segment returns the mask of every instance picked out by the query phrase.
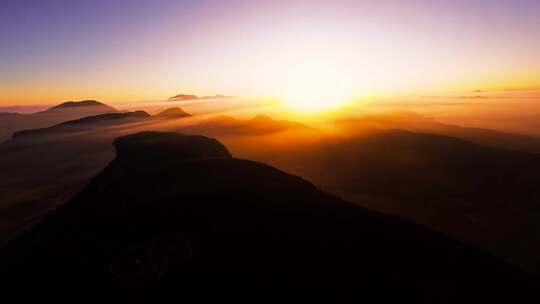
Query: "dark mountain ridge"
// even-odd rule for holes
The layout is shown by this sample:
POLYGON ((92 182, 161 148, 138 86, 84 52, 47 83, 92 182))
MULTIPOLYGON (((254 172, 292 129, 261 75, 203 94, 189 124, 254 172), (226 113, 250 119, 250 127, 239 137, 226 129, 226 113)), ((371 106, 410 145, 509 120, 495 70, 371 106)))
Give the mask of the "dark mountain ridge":
POLYGON ((32 138, 38 138, 47 135, 58 135, 70 132, 78 132, 87 130, 97 132, 100 128, 119 125, 127 125, 131 123, 149 121, 149 122, 153 119, 178 119, 192 116, 178 107, 173 108, 169 108, 153 116, 144 111, 122 112, 107 113, 93 116, 88 116, 81 118, 60 123, 50 127, 44 128, 18 131, 13 134, 13 139, 32 138))
POLYGON ((344 127, 346 131, 350 131, 361 130, 365 128, 390 129, 396 129, 450 136, 459 138, 479 144, 492 147, 534 153, 540 153, 540 138, 532 136, 505 132, 480 128, 466 127, 438 122, 434 119, 423 116, 415 112, 409 111, 390 111, 381 114, 364 116, 365 117, 342 119, 337 121, 338 125, 344 127))
POLYGON ((68 101, 52 107, 44 111, 38 113, 45 113, 62 109, 80 108, 89 107, 97 107, 109 110, 109 111, 113 112, 117 111, 116 109, 105 104, 97 101, 95 100, 85 100, 81 101, 68 101))
POLYGON ((274 119, 266 115, 258 115, 248 119, 240 119, 225 115, 219 115, 195 125, 184 127, 177 131, 192 134, 209 134, 213 136, 262 135, 277 133, 290 130, 316 131, 314 129, 304 124, 293 121, 274 119))
POLYGON ((234 158, 218 141, 200 136, 185 136, 173 133, 145 132, 119 138, 113 141, 118 155, 79 195, 12 243, 2 253, 2 261, 10 286, 54 288, 59 286, 70 291, 92 291, 92 295, 118 296, 140 302, 162 299, 219 299, 254 300, 303 299, 345 301, 398 301, 402 303, 453 303, 460 302, 519 303, 534 302, 532 288, 536 282, 526 275, 480 251, 400 219, 373 212, 322 192, 305 180, 260 163, 234 158))
POLYGON ((531 272, 540 274, 540 187, 540 155, 536 154, 488 147, 453 137, 399 130, 371 130, 367 133, 341 138, 333 138, 304 147, 294 148, 274 146, 262 143, 242 142, 244 146, 258 148, 251 150, 236 146, 231 146, 233 152, 247 158, 262 161, 304 177, 323 188, 364 206, 411 220, 485 249, 531 272))
POLYGON ((171 107, 173 108, 168 108, 160 112, 156 115, 156 117, 169 118, 180 118, 192 116, 192 115, 186 112, 180 108, 178 107, 171 107))
POLYGON ((133 112, 125 112, 109 113, 92 116, 87 116, 79 119, 67 121, 50 127, 38 129, 26 130, 18 131, 13 134, 13 139, 19 139, 25 137, 33 137, 55 133, 80 131, 89 128, 96 128, 100 126, 106 125, 121 124, 146 120, 150 119, 151 117, 146 111, 135 111, 133 112))
POLYGON ((86 116, 90 116, 108 113, 119 112, 114 108, 97 101, 91 100, 86 100, 84 101, 69 101, 50 108, 46 110, 30 114, 18 114, 0 115, 0 141, 8 139, 17 131, 24 130, 49 127, 69 120, 79 119, 86 116))
POLYGON ((452 197, 471 200, 478 204, 489 201, 492 205, 509 205, 540 209, 540 205, 534 203, 540 201, 540 191, 535 185, 540 182, 540 155, 536 154, 492 148, 479 145, 454 137, 412 132, 401 130, 382 130, 359 137, 335 142, 325 148, 322 170, 333 168, 337 169, 335 177, 342 180, 338 184, 366 193, 380 192, 387 195, 410 196, 420 198, 452 197))

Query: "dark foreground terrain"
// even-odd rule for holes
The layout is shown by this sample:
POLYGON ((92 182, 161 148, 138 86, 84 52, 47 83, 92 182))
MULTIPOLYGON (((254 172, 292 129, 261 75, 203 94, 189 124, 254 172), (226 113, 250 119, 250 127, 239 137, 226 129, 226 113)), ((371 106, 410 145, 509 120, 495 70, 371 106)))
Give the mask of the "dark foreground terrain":
MULTIPOLYGON (((0 247, 31 227, 57 208, 65 204, 84 188, 116 155, 112 143, 116 137, 143 131, 154 130, 202 135, 218 138, 235 156, 265 163, 308 180, 324 190, 367 208, 409 220, 486 251, 528 272, 540 275, 540 173, 540 139, 495 131, 446 125, 410 112, 395 112, 338 121, 343 130, 334 134, 292 121, 276 120, 264 115, 259 115, 250 119, 240 119, 221 115, 209 118, 193 116, 176 107, 151 115, 143 111, 110 113, 91 115, 97 111, 106 111, 110 108, 100 103, 83 101, 63 103, 44 112, 53 112, 62 117, 88 112, 88 116, 36 129, 16 130, 11 139, 0 144, 0 247)), ((35 120, 44 114, 30 114, 26 119, 35 120)))
POLYGON ((154 301, 160 298, 178 300, 219 300, 230 299, 251 301, 322 300, 393 303, 536 303, 534 289, 538 285, 531 277, 482 252, 439 234, 400 219, 374 212, 324 193, 307 181, 260 163, 234 158, 219 141, 200 136, 185 136, 174 133, 143 132, 118 138, 114 142, 117 157, 74 198, 7 246, 1 254, 3 277, 8 279, 6 291, 24 291, 18 297, 46 296, 36 290, 45 290, 56 300, 75 292, 78 298, 122 299, 134 302, 154 301))

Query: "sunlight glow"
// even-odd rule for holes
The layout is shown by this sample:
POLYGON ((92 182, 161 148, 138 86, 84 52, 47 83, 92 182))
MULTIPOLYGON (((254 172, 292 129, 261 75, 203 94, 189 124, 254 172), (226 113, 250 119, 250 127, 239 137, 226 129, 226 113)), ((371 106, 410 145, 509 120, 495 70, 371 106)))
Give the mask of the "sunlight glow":
POLYGON ((333 65, 329 62, 303 62, 291 67, 286 76, 287 80, 284 92, 281 97, 284 103, 284 107, 293 110, 311 113, 316 112, 321 112, 334 109, 344 105, 353 97, 350 95, 352 83, 350 78, 345 77, 344 73, 339 70, 339 66, 333 65))

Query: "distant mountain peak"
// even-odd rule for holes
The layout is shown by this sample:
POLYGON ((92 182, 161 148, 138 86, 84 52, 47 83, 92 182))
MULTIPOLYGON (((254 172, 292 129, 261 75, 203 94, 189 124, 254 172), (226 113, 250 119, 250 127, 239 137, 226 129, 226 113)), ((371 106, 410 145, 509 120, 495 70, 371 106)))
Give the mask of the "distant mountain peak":
POLYGON ((178 107, 171 107, 173 108, 169 108, 162 111, 156 115, 157 117, 166 118, 177 118, 193 116, 180 108, 178 107))
POLYGON ((70 101, 64 102, 56 106, 51 107, 53 108, 65 108, 78 107, 97 106, 107 106, 105 104, 95 100, 84 100, 80 101, 70 101))
POLYGON ((80 101, 68 101, 52 107, 39 113, 47 113, 60 111, 67 110, 86 110, 90 109, 94 110, 98 110, 101 112, 118 112, 118 110, 112 107, 98 101, 94 100, 84 100, 80 101))

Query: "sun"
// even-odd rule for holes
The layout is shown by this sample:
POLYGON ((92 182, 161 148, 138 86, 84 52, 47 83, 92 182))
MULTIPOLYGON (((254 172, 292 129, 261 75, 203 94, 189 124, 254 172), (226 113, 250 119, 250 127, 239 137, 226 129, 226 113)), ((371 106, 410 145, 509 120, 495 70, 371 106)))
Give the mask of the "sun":
POLYGON ((310 85, 305 87, 297 87, 297 90, 293 90, 287 93, 283 100, 285 107, 291 110, 309 113, 322 112, 338 108, 345 105, 348 101, 347 97, 336 92, 317 90, 316 88, 321 86, 314 85, 310 85))
POLYGON ((286 81, 280 98, 283 102, 283 106, 288 109, 305 113, 323 112, 335 109, 343 106, 351 100, 351 83, 349 79, 344 79, 344 75, 335 69, 331 69, 324 65, 318 64, 311 64, 309 65, 297 66, 289 71, 285 77, 286 81))

